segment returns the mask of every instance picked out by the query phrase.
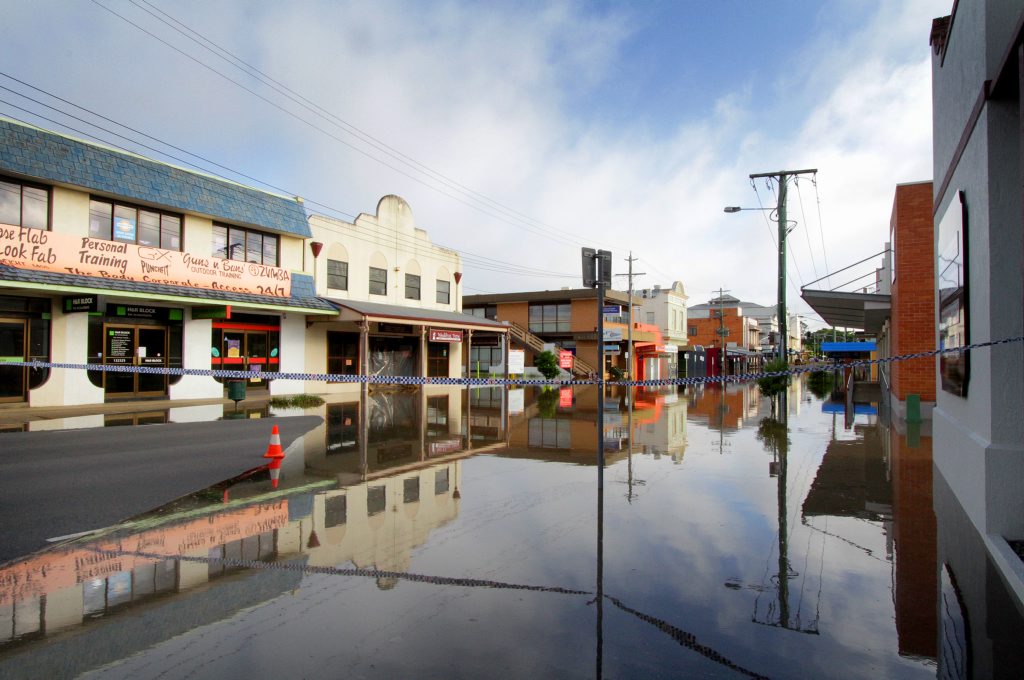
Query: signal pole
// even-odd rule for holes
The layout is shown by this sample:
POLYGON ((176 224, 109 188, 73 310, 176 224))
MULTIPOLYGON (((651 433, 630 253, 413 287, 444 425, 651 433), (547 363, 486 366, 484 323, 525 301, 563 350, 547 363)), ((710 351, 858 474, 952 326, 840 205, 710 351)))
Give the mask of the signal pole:
POLYGON ((788 362, 788 322, 786 306, 786 238, 788 232, 786 210, 787 184, 790 178, 805 174, 816 174, 817 169, 806 169, 794 171, 785 171, 751 174, 749 179, 766 178, 775 179, 779 185, 777 210, 778 222, 778 308, 780 341, 778 346, 779 358, 788 362))

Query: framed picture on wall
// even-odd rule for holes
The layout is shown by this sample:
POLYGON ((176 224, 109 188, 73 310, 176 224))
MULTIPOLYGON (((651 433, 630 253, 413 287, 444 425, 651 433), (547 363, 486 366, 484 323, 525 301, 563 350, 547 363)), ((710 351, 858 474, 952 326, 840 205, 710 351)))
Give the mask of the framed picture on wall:
MULTIPOLYGON (((936 263, 938 302, 939 349, 953 349, 969 345, 969 292, 967 239, 968 215, 964 192, 960 190, 940 218, 937 238, 936 263)), ((940 377, 942 390, 966 398, 969 379, 969 349, 956 352, 943 352, 940 356, 940 377)))

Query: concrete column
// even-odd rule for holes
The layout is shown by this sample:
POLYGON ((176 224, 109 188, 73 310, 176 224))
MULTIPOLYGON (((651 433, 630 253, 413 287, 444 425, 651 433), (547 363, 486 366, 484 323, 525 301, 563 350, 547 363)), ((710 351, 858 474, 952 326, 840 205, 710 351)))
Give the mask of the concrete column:
MULTIPOLYGON (((29 405, 34 406, 63 406, 104 403, 104 389, 91 384, 86 371, 75 369, 50 369, 50 376, 40 387, 29 391, 29 405)), ((52 307, 50 360, 54 362, 83 363, 101 363, 101 357, 87 357, 87 345, 89 313, 77 313, 65 314, 60 310, 59 297, 52 307)))

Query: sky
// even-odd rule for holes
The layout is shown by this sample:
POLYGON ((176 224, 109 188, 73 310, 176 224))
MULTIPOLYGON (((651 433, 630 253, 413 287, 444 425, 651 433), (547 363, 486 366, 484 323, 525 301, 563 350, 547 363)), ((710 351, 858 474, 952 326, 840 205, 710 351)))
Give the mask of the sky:
POLYGON ((628 256, 633 255, 634 289, 682 282, 692 304, 707 302, 720 288, 743 300, 772 305, 777 299, 776 184, 749 175, 816 168, 788 184, 787 301, 790 311, 805 314, 812 329, 823 325, 799 296, 800 287, 837 287, 881 264, 879 258, 819 283, 813 281, 884 250, 896 184, 932 180, 929 30, 932 19, 949 13, 953 0, 723 0, 490 2, 396 0, 263 2, 249 0, 8 0, 0 30, 0 114, 81 138, 94 138, 184 167, 194 165, 244 184, 304 198, 309 210, 349 220, 374 211, 381 196, 403 196, 432 242, 461 252, 464 295, 581 287, 580 247, 612 250, 615 289, 628 287, 628 256), (751 209, 727 215, 725 205, 751 209))

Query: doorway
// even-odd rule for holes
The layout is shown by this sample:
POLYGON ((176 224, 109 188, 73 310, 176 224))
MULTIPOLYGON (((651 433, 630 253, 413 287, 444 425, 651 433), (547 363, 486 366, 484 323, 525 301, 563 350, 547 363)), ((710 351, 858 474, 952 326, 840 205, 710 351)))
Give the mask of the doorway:
POLYGON ((26 361, 27 321, 22 319, 0 318, 0 402, 16 402, 25 401, 27 396, 27 368, 22 366, 5 366, 5 362, 21 362, 26 361))
MULTIPOLYGON (((160 368, 167 368, 167 328, 157 326, 140 326, 104 324, 104 364, 160 368)), ((105 395, 112 398, 132 398, 162 396, 167 395, 167 375, 162 373, 138 373, 104 372, 105 395)))
POLYGON ((253 372, 249 382, 255 385, 266 385, 267 381, 261 375, 266 372, 276 372, 279 367, 279 360, 277 343, 279 331, 257 330, 236 330, 224 328, 221 341, 220 354, 222 361, 214 362, 215 366, 230 370, 239 370, 253 372))

